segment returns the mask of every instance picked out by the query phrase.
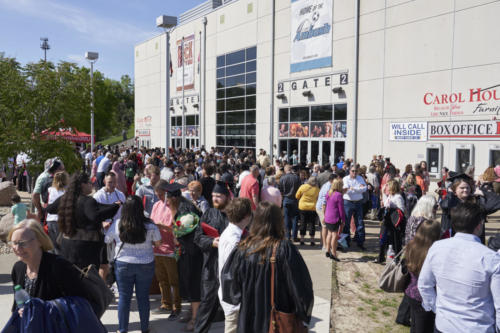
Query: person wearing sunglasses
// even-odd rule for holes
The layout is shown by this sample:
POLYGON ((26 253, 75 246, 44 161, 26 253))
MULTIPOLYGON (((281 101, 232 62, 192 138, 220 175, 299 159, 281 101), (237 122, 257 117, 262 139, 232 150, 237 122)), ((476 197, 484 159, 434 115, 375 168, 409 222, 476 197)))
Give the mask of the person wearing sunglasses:
POLYGON ((358 168, 354 165, 349 168, 349 174, 343 178, 343 188, 345 192, 343 196, 345 209, 346 221, 343 231, 343 233, 348 234, 347 241, 350 245, 350 222, 353 215, 354 217, 355 224, 356 226, 356 230, 354 238, 359 248, 363 251, 365 250, 364 244, 365 238, 365 230, 363 218, 363 203, 362 205, 363 194, 367 189, 366 183, 362 177, 358 175, 358 168))

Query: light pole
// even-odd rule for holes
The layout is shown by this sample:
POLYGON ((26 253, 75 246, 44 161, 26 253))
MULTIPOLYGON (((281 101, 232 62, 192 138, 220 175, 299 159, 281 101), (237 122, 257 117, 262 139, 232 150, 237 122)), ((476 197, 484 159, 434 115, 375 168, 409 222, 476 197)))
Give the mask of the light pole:
POLYGON ((156 26, 164 29, 166 37, 166 66, 165 70, 166 78, 166 134, 165 153, 168 159, 169 157, 170 131, 170 30, 177 25, 177 17, 163 15, 156 18, 156 26))
MULTIPOLYGON (((85 58, 90 62, 91 68, 90 74, 91 100, 90 104, 91 106, 91 139, 90 137, 91 143, 91 155, 93 154, 94 150, 94 101, 93 80, 93 64, 97 61, 98 57, 99 56, 97 52, 86 52, 85 54, 85 58)), ((92 156, 91 158, 91 163, 92 161, 92 156)))

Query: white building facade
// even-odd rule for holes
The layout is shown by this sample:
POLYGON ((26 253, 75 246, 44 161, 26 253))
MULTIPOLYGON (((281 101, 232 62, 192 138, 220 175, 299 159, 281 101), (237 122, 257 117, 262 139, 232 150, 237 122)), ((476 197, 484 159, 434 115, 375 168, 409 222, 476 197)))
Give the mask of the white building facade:
POLYGON ((170 33, 171 69, 166 63, 166 35, 162 34, 135 46, 135 127, 140 146, 166 147, 166 88, 167 70, 170 84, 170 147, 238 147, 271 150, 275 156, 284 151, 289 155, 296 149, 302 162, 336 162, 339 156, 354 157, 360 164, 368 164, 374 154, 388 156, 398 167, 426 159, 433 175, 438 176, 443 166, 460 171, 473 164, 479 174, 489 165, 500 164, 500 122, 497 118, 500 111, 500 37, 497 20, 500 15, 500 1, 468 0, 235 0, 224 3, 211 0, 181 15, 178 25, 170 33))

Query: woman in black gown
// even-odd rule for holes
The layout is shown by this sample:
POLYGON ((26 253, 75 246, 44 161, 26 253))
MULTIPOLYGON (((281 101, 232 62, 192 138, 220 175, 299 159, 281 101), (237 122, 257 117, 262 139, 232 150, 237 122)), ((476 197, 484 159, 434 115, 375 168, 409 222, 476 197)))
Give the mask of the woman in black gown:
POLYGON ((261 202, 254 213, 254 217, 248 237, 242 241, 229 257, 221 273, 223 300, 234 305, 241 304, 238 325, 238 333, 268 332, 270 323, 271 301, 270 297, 271 271, 270 259, 275 245, 277 245, 276 257, 275 288, 275 306, 278 311, 294 314, 302 322, 307 324, 310 322, 314 299, 312 283, 308 269, 302 257, 296 247, 284 238, 284 225, 281 208, 268 202, 261 202))
POLYGON ((65 194, 59 198, 52 204, 47 207, 48 212, 54 214, 58 214, 58 225, 60 233, 58 240, 61 252, 60 255, 70 262, 83 269, 89 265, 92 264, 99 268, 101 264, 107 264, 107 256, 104 245, 104 235, 102 231, 102 222, 114 216, 120 207, 120 202, 109 205, 100 204, 93 198, 88 195, 92 192, 92 185, 87 174, 83 173, 77 173, 72 176, 65 194))
POLYGON ((179 283, 180 294, 181 298, 186 300, 191 303, 192 312, 190 316, 184 316, 180 318, 180 322, 188 322, 186 329, 190 331, 193 329, 197 311, 201 300, 201 281, 203 258, 201 250, 194 242, 195 230, 198 225, 201 212, 194 206, 192 202, 183 197, 180 189, 186 186, 176 183, 168 185, 166 189, 166 199, 174 219, 173 224, 174 234, 180 246, 180 252, 178 261, 179 283))

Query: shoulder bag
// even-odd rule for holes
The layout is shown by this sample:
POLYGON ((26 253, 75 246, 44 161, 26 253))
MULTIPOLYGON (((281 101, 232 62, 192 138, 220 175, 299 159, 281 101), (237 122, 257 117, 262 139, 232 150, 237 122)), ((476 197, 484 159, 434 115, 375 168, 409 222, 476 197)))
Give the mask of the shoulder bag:
POLYGON ((108 286, 112 286, 116 280, 116 260, 123 247, 124 243, 123 241, 120 246, 118 251, 111 262, 109 264, 110 270, 106 280, 106 282, 108 286))
POLYGON ((73 265, 79 272, 83 287, 85 291, 86 297, 93 309, 98 318, 101 318, 111 302, 114 300, 114 295, 100 276, 97 269, 94 265, 90 265, 82 270, 77 265, 73 265))
POLYGON ((404 247, 394 258, 391 262, 387 263, 379 279, 379 288, 387 292, 404 292, 410 280, 410 276, 406 267, 405 260, 400 258, 404 251, 404 247))
POLYGON ((307 328, 303 324, 301 320, 293 313, 287 313, 281 312, 277 310, 274 302, 275 278, 275 272, 276 254, 279 243, 278 241, 273 247, 272 255, 270 259, 271 267, 271 307, 270 324, 269 328, 268 333, 307 333, 307 328))

